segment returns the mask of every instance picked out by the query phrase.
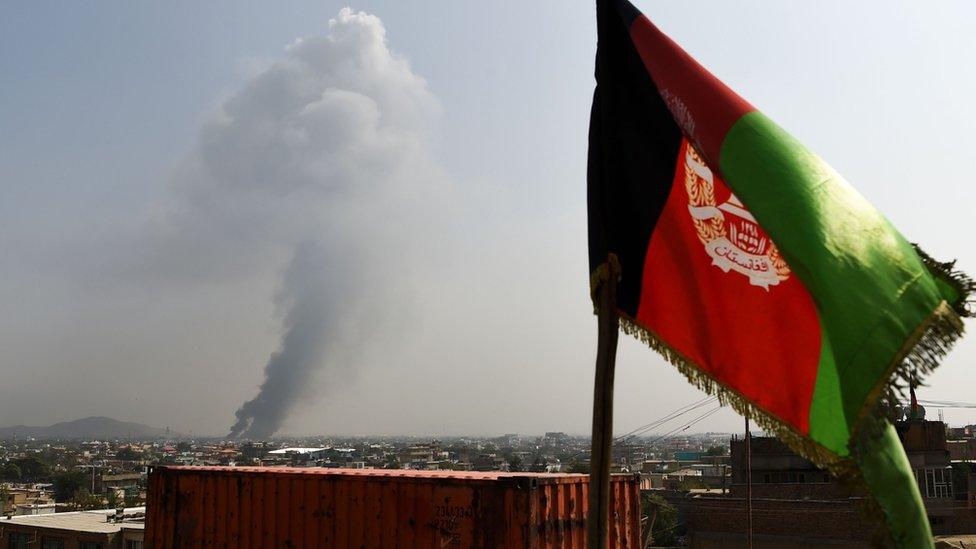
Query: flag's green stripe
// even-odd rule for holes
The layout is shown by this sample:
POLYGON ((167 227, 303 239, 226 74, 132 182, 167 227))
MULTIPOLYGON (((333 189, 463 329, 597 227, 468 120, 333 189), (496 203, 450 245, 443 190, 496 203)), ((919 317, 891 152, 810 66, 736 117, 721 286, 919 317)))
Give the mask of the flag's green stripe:
MULTIPOLYGON (((822 445, 832 449, 840 456, 848 456, 847 443, 851 438, 842 398, 843 392, 829 339, 823 337, 813 399, 810 411, 810 437, 822 445)), ((820 325, 821 335, 826 332, 821 319, 820 325)))
POLYGON ((810 423, 815 440, 841 455, 847 452, 827 423, 844 417, 849 431, 872 389, 882 379, 901 348, 916 329, 942 301, 938 287, 912 248, 876 209, 828 165, 761 113, 752 111, 735 123, 726 136, 720 152, 720 167, 727 183, 776 243, 793 272, 811 293, 820 316, 824 349, 831 351, 836 369, 817 378, 826 385, 815 390, 810 423), (844 414, 831 413, 838 396, 844 414))
POLYGON ((856 458, 857 463, 869 490, 885 515, 885 520, 896 547, 907 548, 933 548, 933 538, 923 502, 911 467, 894 427, 888 423, 881 437, 867 441, 868 446, 859 451, 856 458))
POLYGON ((948 303, 951 304, 957 303, 963 299, 959 291, 943 279, 939 278, 935 278, 935 281, 938 287, 939 292, 948 303))

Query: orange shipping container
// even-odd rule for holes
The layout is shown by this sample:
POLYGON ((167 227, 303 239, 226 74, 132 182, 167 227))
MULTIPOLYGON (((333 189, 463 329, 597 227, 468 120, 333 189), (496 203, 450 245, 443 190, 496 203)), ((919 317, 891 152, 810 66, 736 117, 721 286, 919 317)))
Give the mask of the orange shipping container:
MULTIPOLYGON (((429 548, 585 548, 588 475, 568 474, 296 468, 222 467, 159 467, 150 470, 145 540, 149 548, 231 547, 256 548, 302 547, 429 548)), ((640 546, 640 504, 638 476, 614 475, 612 482, 610 537, 612 547, 635 548, 640 546)))

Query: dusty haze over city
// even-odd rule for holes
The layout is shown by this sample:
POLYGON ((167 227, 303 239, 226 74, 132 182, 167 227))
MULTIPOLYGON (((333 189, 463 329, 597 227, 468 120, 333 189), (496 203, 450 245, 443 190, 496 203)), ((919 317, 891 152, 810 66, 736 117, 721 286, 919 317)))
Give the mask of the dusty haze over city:
MULTIPOLYGON (((232 2, 0 4, 0 414, 0 425, 45 425, 88 416, 107 416, 193 434, 343 434, 586 433, 589 429, 596 333, 588 292, 585 195, 586 139, 593 80, 595 28, 591 2, 405 2, 373 0, 351 3, 324 1, 255 5, 232 2)), ((820 2, 811 5, 713 1, 703 10, 678 2, 634 2, 703 64, 832 164, 909 237, 939 259, 958 258, 961 269, 976 274, 976 183, 967 163, 976 147, 976 43, 969 38, 976 8, 972 2, 820 2)), ((638 342, 622 335, 616 378, 616 428, 622 433, 703 397, 676 370, 638 342)), ((918 394, 923 399, 969 401, 976 357, 976 336, 961 341, 918 394)), ((694 430, 739 431, 740 418, 725 409, 694 430)), ((968 410, 945 410, 949 424, 976 423, 968 410)))

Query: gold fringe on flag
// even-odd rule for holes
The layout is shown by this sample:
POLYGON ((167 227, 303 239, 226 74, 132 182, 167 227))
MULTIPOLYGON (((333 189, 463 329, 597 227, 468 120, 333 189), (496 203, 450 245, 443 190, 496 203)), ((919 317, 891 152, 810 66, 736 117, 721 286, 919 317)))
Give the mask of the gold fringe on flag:
MULTIPOLYGON (((810 439, 736 391, 724 385, 625 313, 619 311, 621 331, 643 342, 661 355, 684 375, 692 385, 710 395, 716 396, 720 403, 753 420, 765 431, 773 434, 798 454, 824 469, 862 498, 862 513, 875 523, 883 523, 886 518, 880 507, 869 494, 866 483, 857 464, 858 453, 865 452, 895 415, 894 410, 912 381, 930 374, 965 331, 961 318, 976 316, 972 300, 976 293, 976 282, 955 268, 955 262, 938 262, 915 246, 917 253, 933 276, 950 284, 960 297, 958 303, 952 304, 942 301, 906 342, 868 397, 854 425, 849 445, 850 456, 841 456, 810 439)), ((609 278, 610 266, 604 262, 591 275, 591 295, 596 311, 596 293, 600 285, 609 278)), ((610 254, 609 261, 614 263, 613 272, 622 273, 616 255, 610 254)))

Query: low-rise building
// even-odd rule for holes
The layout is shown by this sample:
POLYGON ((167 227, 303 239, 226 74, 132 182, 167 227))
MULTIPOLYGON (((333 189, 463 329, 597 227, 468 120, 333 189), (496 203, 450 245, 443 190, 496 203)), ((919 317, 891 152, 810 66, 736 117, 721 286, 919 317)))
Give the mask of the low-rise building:
POLYGON ((45 490, 31 485, 16 487, 7 485, 4 489, 5 494, 5 500, 0 503, 0 509, 3 515, 9 515, 28 514, 22 509, 29 509, 34 506, 42 506, 54 503, 53 495, 49 490, 45 490))
POLYGON ((896 423, 896 428, 901 439, 918 484, 934 534, 948 534, 953 532, 955 489, 953 479, 953 471, 946 439, 946 425, 940 421, 927 421, 922 418, 912 419, 896 423))
POLYGON ((37 515, 53 513, 57 511, 57 504, 53 502, 41 503, 28 503, 18 504, 13 514, 18 516, 31 515, 37 515))
POLYGON ((305 447, 287 447, 268 452, 268 456, 274 458, 282 458, 291 463, 297 465, 305 464, 319 460, 324 458, 330 449, 323 447, 317 447, 313 448, 305 447))
POLYGON ((0 549, 28 549, 39 547, 46 549, 143 549, 145 507, 120 510, 103 510, 70 512, 51 514, 18 516, 0 519, 0 549))
MULTIPOLYGON (((753 533, 757 540, 780 547, 802 547, 828 543, 843 546, 868 546, 874 533, 865 527, 860 515, 859 501, 849 488, 839 483, 825 471, 798 455, 777 439, 770 437, 752 437, 751 442, 751 488, 753 508, 753 533)), ((946 439, 946 425, 940 421, 926 421, 921 413, 899 420, 895 425, 916 479, 934 534, 969 533, 976 524, 976 511, 955 498, 959 490, 966 491, 968 486, 956 487, 946 439)), ((744 439, 734 438, 730 443, 732 472, 729 497, 703 497, 690 499, 689 535, 693 547, 716 547, 742 543, 745 537, 747 481, 746 446, 744 439)))
POLYGON ((126 473, 108 474, 102 474, 97 477, 95 486, 97 493, 104 493, 109 490, 125 489, 139 486, 144 483, 144 474, 137 472, 124 472, 126 473))

